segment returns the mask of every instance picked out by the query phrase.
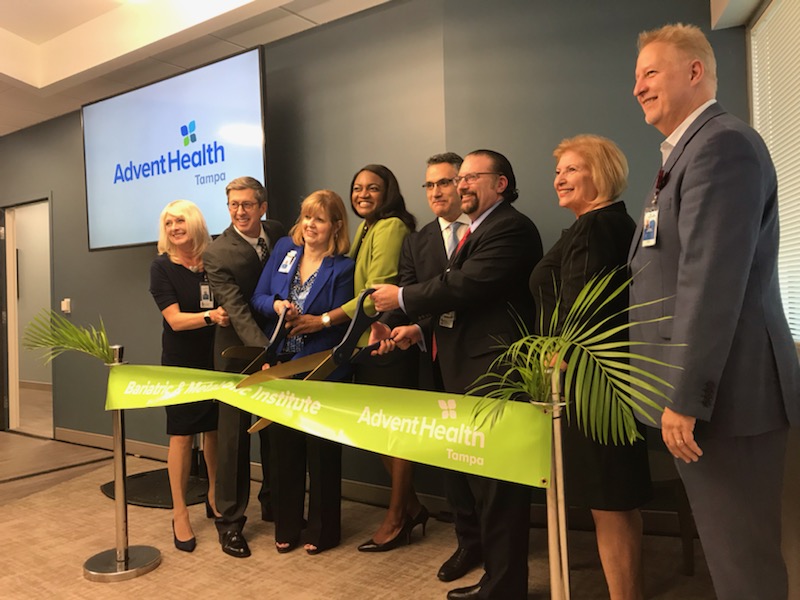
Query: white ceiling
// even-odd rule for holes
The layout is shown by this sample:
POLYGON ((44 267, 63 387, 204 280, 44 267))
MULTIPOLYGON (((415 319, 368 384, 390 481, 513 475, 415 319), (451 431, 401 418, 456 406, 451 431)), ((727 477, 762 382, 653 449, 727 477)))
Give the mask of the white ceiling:
MULTIPOLYGON (((84 104, 129 90, 258 45, 265 44, 384 3, 389 0, 0 0, 0 136, 4 135, 79 109, 84 104)), ((761 0, 710 0, 714 28, 743 24, 761 0)))
POLYGON ((268 43, 386 2, 381 0, 0 0, 0 136, 79 109, 82 104, 117 94, 258 45, 268 43))

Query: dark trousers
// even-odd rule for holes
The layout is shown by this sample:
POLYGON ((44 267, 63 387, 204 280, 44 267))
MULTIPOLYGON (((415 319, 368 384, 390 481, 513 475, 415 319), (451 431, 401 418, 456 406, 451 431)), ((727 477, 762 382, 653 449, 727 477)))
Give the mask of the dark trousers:
POLYGON ((485 574, 481 580, 479 598, 497 600, 525 600, 527 596, 528 570, 528 556, 531 491, 529 487, 517 484, 468 474, 467 479, 475 500, 479 517, 485 574))
MULTIPOLYGON (((473 552, 479 556, 483 556, 483 551, 481 545, 481 533, 479 516, 476 507, 476 501, 469 483, 467 474, 456 471, 447 471, 445 475, 445 492, 447 501, 453 513, 454 523, 458 547, 473 552)), ((438 361, 429 362, 428 370, 433 385, 428 389, 439 391, 445 390, 438 361)))
POLYGON ((458 546, 478 556, 483 556, 481 544, 481 533, 479 517, 476 507, 476 502, 466 474, 455 471, 447 471, 445 475, 445 491, 447 500, 453 512, 455 530, 458 546))
MULTIPOLYGON (((247 431, 253 422, 252 415, 224 403, 220 403, 218 427, 218 467, 216 483, 216 497, 217 509, 221 517, 215 520, 218 531, 241 531, 246 521, 245 512, 249 501, 250 487, 250 435, 247 431)), ((269 470, 269 444, 267 432, 263 429, 259 432, 262 473, 262 485, 258 497, 263 511, 270 511, 269 470)), ((217 365, 227 372, 241 373, 245 371, 249 374, 258 370, 261 365, 248 365, 248 362, 234 359, 221 359, 217 365)))
POLYGON ((304 541, 323 549, 331 548, 339 544, 341 535, 341 444, 313 436, 273 422, 268 428, 271 446, 271 485, 275 524, 275 541, 281 543, 299 543, 303 524, 306 475, 306 464, 308 468, 310 486, 309 491, 308 523, 304 541))
POLYGON ((697 440, 704 453, 698 462, 687 464, 680 460, 675 461, 688 495, 717 597, 721 600, 756 598, 760 600, 786 600, 788 592, 787 571, 781 552, 781 502, 788 430, 782 429, 756 436, 704 439, 697 440))
MULTIPOLYGON (((218 466, 216 482, 216 499, 217 509, 222 516, 216 520, 217 531, 241 531, 246 521, 245 512, 248 504, 250 492, 250 434, 246 432, 253 422, 252 415, 224 403, 220 403, 218 427, 218 466)), ((260 438, 262 471, 264 478, 259 496, 263 511, 270 504, 268 467, 269 463, 269 442, 266 430, 262 429, 259 433, 260 438)))

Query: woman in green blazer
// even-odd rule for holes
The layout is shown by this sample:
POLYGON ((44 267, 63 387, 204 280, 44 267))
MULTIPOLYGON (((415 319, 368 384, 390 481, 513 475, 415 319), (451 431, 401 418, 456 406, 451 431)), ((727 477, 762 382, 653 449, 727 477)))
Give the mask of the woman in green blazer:
MULTIPOLYGON (((328 313, 326 319, 332 326, 346 322, 354 316, 356 309, 356 297, 366 288, 379 283, 398 283, 398 266, 402 242, 407 235, 415 230, 416 220, 407 209, 396 178, 388 168, 382 165, 370 164, 359 170, 352 179, 350 188, 352 212, 364 220, 357 229, 349 255, 355 260, 354 299, 328 313)), ((428 517, 428 512, 418 499, 412 485, 412 463, 398 458, 382 456, 383 464, 391 477, 392 485, 390 503, 385 518, 371 539, 358 547, 361 552, 382 552, 410 543, 411 530, 417 525, 422 525, 424 530, 428 517)), ((377 358, 364 365, 355 365, 354 383, 394 387, 406 387, 409 381, 415 381, 417 358, 412 354, 394 353, 388 357, 377 358)), ((375 313, 372 298, 367 298, 364 305, 367 313, 375 313)), ((363 335, 359 345, 367 346, 369 335, 369 330, 363 335)), ((302 321, 295 325, 302 332, 302 321)))

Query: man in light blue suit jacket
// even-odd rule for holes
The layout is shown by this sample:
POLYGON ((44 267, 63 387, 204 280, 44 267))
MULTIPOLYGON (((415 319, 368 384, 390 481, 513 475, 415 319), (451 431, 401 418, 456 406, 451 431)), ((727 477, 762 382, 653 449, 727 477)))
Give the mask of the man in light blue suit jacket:
POLYGON ((765 143, 751 127, 724 111, 716 102, 716 64, 712 48, 701 31, 694 26, 672 25, 640 35, 634 93, 644 112, 646 121, 668 137, 662 145, 662 168, 644 208, 630 253, 632 305, 664 298, 668 300, 632 312, 635 321, 669 315, 672 319, 632 329, 631 340, 663 344, 633 348, 677 367, 670 370, 641 365, 663 377, 674 387, 663 413, 654 415, 666 446, 674 456, 690 500, 718 598, 786 599, 788 574, 781 553, 781 498, 788 427, 800 423, 800 367, 781 303, 777 273, 778 231, 777 177, 765 143), (655 221, 653 229, 643 236, 643 224, 655 221))

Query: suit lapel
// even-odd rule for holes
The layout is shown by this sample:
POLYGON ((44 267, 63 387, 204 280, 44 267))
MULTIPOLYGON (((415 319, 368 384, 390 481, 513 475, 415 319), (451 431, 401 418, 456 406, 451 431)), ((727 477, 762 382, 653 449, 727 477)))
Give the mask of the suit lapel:
POLYGON ((460 251, 453 253, 448 262, 448 267, 457 264, 463 263, 464 259, 469 256, 472 250, 485 234, 486 231, 491 228, 490 223, 512 207, 506 200, 501 200, 499 204, 479 225, 472 233, 466 232, 469 237, 463 244, 460 251))
POLYGON ((254 259, 260 262, 258 254, 251 244, 240 235, 233 225, 232 225, 222 234, 227 237, 230 245, 249 259, 254 259))
MULTIPOLYGON (((687 145, 702 128, 705 124, 713 118, 725 113, 724 109, 717 102, 702 112, 698 117, 690 126, 678 142, 672 151, 663 167, 664 172, 669 174, 676 163, 685 151, 687 145)), ((637 222, 637 226, 629 253, 628 262, 632 262, 641 244, 641 238, 643 230, 644 212, 650 204, 652 198, 655 192, 657 177, 654 179, 644 205, 643 212, 637 222)))
POLYGON ((426 228, 425 235, 425 241, 430 253, 428 256, 438 264, 447 264, 447 257, 440 225, 437 218, 426 228))
POLYGON ((693 122, 675 146, 663 168, 666 173, 669 173, 683 153, 686 147, 689 142, 709 120, 726 112, 720 107, 719 103, 715 103, 702 112, 698 118, 693 122))

